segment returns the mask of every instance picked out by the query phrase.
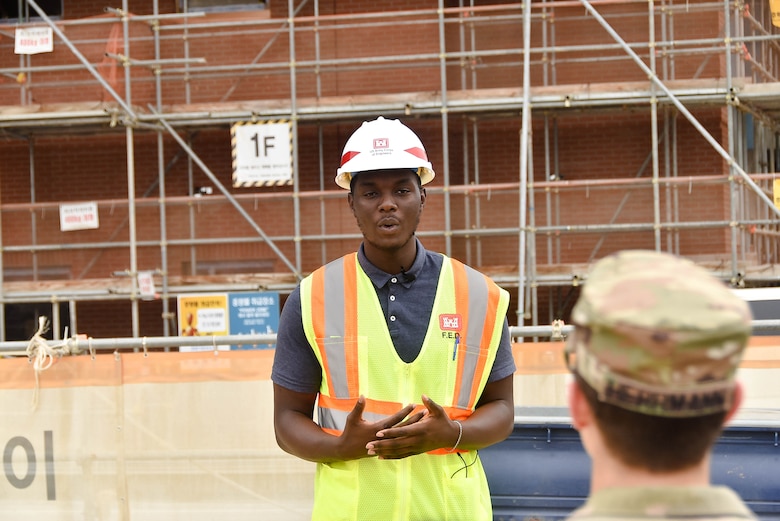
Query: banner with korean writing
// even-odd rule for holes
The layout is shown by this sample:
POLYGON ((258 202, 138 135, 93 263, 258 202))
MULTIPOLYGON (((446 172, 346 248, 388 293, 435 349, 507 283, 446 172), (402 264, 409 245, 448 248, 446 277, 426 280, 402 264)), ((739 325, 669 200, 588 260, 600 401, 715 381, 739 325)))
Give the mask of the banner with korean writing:
MULTIPOLYGON (((231 335, 256 334, 275 334, 278 330, 280 308, 279 301, 279 294, 275 292, 242 292, 242 293, 229 293, 229 329, 231 335)), ((274 348, 275 344, 244 344, 231 346, 234 349, 267 348, 274 348)))
POLYGON ((60 227, 61 231, 69 231, 91 229, 95 229, 99 228, 99 217, 97 204, 94 202, 85 202, 83 203, 61 204, 59 209, 60 215, 60 227))
POLYGON ((15 31, 15 41, 14 50, 15 54, 23 54, 28 55, 53 52, 53 31, 51 27, 17 27, 15 31))
MULTIPOLYGON (((229 330, 228 305, 228 295, 224 293, 184 295, 178 297, 177 302, 179 326, 179 335, 184 336, 222 336, 227 335, 229 330)), ((181 351, 205 351, 214 349, 223 350, 229 350, 230 346, 182 346, 181 351)))

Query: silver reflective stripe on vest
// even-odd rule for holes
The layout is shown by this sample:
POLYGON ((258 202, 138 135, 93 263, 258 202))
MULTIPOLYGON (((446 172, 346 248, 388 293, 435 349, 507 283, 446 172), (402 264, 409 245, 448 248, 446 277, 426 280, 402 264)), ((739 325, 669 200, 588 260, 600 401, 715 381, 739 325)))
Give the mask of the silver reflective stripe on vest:
POLYGON ((346 422, 346 417, 348 413, 332 409, 319 407, 318 410, 318 423, 322 428, 342 431, 346 422))
POLYGON ((344 340, 345 309, 344 294, 345 283, 343 265, 345 258, 341 258, 326 265, 324 276, 324 296, 325 332, 324 347, 332 383, 331 396, 338 398, 345 398, 349 397, 347 381, 344 340))
POLYGON ((481 274, 467 266, 464 266, 468 282, 468 323, 465 341, 466 348, 462 377, 462 382, 455 406, 465 408, 469 407, 470 397, 480 356, 483 351, 481 344, 487 310, 487 306, 489 294, 485 277, 481 274))
MULTIPOLYGON (((318 407, 318 424, 323 428, 343 431, 346 424, 347 417, 350 411, 344 411, 328 408, 318 407)), ((362 419, 369 422, 376 422, 387 417, 388 416, 363 410, 362 419)))

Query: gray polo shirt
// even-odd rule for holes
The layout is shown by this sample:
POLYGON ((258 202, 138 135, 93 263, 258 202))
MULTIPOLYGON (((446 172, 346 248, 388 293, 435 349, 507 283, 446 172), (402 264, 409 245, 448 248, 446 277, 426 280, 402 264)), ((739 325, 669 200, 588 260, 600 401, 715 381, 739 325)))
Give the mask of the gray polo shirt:
MULTIPOLYGON (((362 243, 358 252, 358 262, 374 284, 393 343, 400 358, 408 363, 414 360, 420 352, 428 327, 443 259, 442 254, 426 251, 421 242, 417 239, 417 253, 413 264, 405 271, 394 275, 388 274, 371 264, 366 257, 362 243)), ((296 392, 315 393, 319 391, 321 378, 321 367, 305 336, 301 314, 300 287, 296 287, 288 297, 281 313, 271 379, 274 383, 296 392)), ((513 374, 515 370, 507 321, 505 317, 500 345, 488 381, 497 381, 513 374)))

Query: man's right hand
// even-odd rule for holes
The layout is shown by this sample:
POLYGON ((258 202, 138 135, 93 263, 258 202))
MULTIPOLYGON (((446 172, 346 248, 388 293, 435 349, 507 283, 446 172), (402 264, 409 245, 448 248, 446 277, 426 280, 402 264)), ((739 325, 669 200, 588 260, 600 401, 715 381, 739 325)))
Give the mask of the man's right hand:
POLYGON ((392 427, 398 427, 418 422, 426 414, 424 409, 413 413, 415 408, 414 404, 409 404, 390 416, 374 422, 368 422, 362 418, 366 403, 365 397, 361 395, 352 410, 347 416, 345 428, 340 436, 337 450, 339 460, 349 460, 369 457, 366 445, 371 441, 379 439, 376 435, 379 431, 392 427))

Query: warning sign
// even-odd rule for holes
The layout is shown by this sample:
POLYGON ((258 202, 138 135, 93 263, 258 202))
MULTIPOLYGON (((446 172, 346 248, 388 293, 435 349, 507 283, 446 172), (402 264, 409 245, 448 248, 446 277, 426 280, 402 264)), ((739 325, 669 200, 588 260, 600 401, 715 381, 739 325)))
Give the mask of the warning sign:
MULTIPOLYGON (((278 292, 249 292, 245 293, 233 293, 229 294, 230 335, 259 334, 273 334, 277 333, 280 312, 279 297, 278 292)), ((246 345, 232 346, 233 349, 266 348, 274 348, 276 344, 259 344, 257 345, 246 345)))
MULTIPOLYGON (((228 294, 205 294, 197 295, 178 296, 178 302, 179 332, 181 336, 224 336, 228 334, 228 294)), ((179 351, 199 351, 214 349, 209 346, 182 346, 179 351)), ((217 346, 221 350, 229 350, 231 346, 217 346)))
POLYGON ((69 231, 89 229, 96 229, 99 227, 98 208, 96 202, 85 202, 87 203, 65 204, 61 204, 59 209, 60 211, 60 227, 61 231, 69 231))
POLYGON ((143 271, 137 273, 137 283, 141 297, 146 300, 150 299, 159 298, 159 296, 156 292, 153 275, 153 272, 149 271, 143 271))
POLYGON ((293 183, 292 138, 291 124, 286 121, 268 121, 257 123, 241 122, 234 124, 231 128, 231 140, 233 164, 233 187, 271 186, 288 185, 293 183))
POLYGON ((29 55, 41 53, 48 53, 53 52, 53 31, 51 27, 32 27, 28 28, 18 27, 15 31, 15 41, 14 52, 17 54, 25 54, 29 55))

